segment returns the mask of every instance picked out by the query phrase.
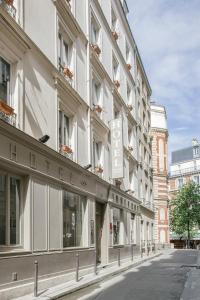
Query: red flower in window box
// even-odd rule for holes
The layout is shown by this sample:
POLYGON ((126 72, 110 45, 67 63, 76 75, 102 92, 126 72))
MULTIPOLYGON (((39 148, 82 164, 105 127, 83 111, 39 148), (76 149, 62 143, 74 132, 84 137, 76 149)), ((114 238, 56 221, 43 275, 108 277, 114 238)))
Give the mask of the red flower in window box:
POLYGON ((94 105, 94 109, 93 110, 99 113, 103 112, 102 111, 102 107, 99 105, 94 105))
POLYGON ((120 86, 120 82, 118 80, 114 80, 114 83, 117 88, 121 87, 120 86))
POLYGON ((72 149, 68 146, 66 145, 62 145, 62 149, 64 153, 68 153, 69 154, 73 153, 72 149))
POLYGON ((112 31, 112 34, 115 40, 118 40, 118 36, 119 37, 117 32, 116 31, 112 31))
POLYGON ((91 46, 94 50, 97 55, 99 56, 101 52, 101 51, 100 47, 96 44, 91 44, 91 46))
POLYGON ((132 146, 128 146, 128 150, 131 151, 133 151, 133 147, 132 146))
POLYGON ((98 173, 103 173, 103 169, 100 165, 95 167, 95 171, 98 173))
POLYGON ((132 67, 131 64, 127 64, 128 71, 129 69, 130 71, 132 67))
POLYGON ((4 113, 5 115, 10 116, 14 114, 14 109, 5 103, 4 101, 0 100, 0 111, 4 113))
POLYGON ((128 108, 131 112, 133 110, 133 106, 129 104, 130 105, 127 105, 128 108))
POLYGON ((13 5, 14 0, 6 0, 6 3, 9 5, 13 5))
POLYGON ((73 78, 73 74, 69 68, 68 67, 64 67, 63 72, 64 76, 65 76, 71 79, 73 78))

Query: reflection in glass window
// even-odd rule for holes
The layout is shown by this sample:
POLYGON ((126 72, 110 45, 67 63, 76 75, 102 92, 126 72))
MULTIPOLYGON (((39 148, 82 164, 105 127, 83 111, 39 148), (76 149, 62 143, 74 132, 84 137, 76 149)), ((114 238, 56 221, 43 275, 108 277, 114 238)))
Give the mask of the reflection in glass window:
POLYGON ((1 100, 6 103, 10 102, 9 101, 9 97, 10 79, 10 66, 4 59, 0 57, 0 100, 1 100))
POLYGON ((20 245, 20 179, 4 175, 0 175, 0 245, 20 245), (6 182, 8 182, 8 192, 6 186, 6 182))
POLYGON ((116 245, 120 243, 120 222, 121 210, 117 208, 113 208, 113 244, 116 245))
POLYGON ((83 246, 83 225, 84 215, 86 203, 85 197, 70 192, 64 191, 63 194, 63 247, 76 247, 83 246))

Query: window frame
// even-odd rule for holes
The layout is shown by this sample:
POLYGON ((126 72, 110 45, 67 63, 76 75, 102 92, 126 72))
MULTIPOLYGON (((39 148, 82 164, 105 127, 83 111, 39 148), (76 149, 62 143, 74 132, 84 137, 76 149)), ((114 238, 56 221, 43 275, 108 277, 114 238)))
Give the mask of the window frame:
POLYGON ((4 251, 10 249, 23 249, 23 208, 24 204, 23 189, 24 185, 22 177, 13 173, 8 172, 0 170, 0 176, 5 176, 6 180, 6 192, 5 190, 6 196, 6 221, 5 227, 6 225, 5 232, 5 238, 6 242, 5 245, 0 245, 0 251, 2 250, 4 251), (19 205, 19 243, 15 244, 11 244, 10 229, 11 228, 10 223, 11 218, 10 217, 11 198, 10 197, 10 179, 13 178, 20 180, 19 205))

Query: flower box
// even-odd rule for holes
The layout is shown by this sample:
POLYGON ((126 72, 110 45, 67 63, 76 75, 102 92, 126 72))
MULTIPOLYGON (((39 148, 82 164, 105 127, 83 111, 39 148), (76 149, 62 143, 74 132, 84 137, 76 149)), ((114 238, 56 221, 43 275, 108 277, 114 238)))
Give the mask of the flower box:
POLYGON ((96 166, 95 168, 95 172, 99 173, 103 173, 103 168, 100 166, 96 166))
POLYGON ((133 151, 133 147, 132 146, 128 146, 128 150, 131 151, 133 151))
POLYGON ((118 80, 114 80, 114 83, 117 88, 121 87, 120 86, 120 82, 118 80))
POLYGON ((94 106, 93 110, 99 113, 103 112, 102 111, 102 107, 99 105, 94 105, 94 106))
POLYGON ((115 40, 118 40, 118 36, 119 37, 117 32, 116 31, 112 31, 112 34, 115 40))
POLYGON ((5 115, 10 116, 14 114, 14 109, 5 103, 4 101, 0 100, 0 111, 5 114, 5 115))
POLYGON ((72 149, 68 146, 66 145, 62 145, 62 147, 61 148, 64 153, 72 154, 73 153, 72 149))
POLYGON ((131 111, 133 110, 133 106, 131 105, 127 105, 127 106, 130 112, 131 111))
POLYGON ((120 187, 122 183, 122 181, 118 179, 116 179, 115 182, 116 186, 120 188, 120 187))
POLYGON ((99 56, 101 52, 101 50, 97 44, 91 44, 91 47, 94 49, 95 53, 99 56))
POLYGON ((73 78, 73 74, 68 67, 64 67, 63 70, 63 72, 64 76, 65 76, 71 79, 73 78))
POLYGON ((128 71, 129 69, 130 71, 132 67, 131 64, 127 64, 128 71))
POLYGON ((13 5, 14 0, 6 0, 6 3, 9 5, 13 5))

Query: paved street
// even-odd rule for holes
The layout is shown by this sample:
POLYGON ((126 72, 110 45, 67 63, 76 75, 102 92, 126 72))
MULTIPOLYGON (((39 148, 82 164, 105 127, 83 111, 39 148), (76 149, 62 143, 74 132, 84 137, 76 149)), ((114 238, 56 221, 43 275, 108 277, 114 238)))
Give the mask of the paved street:
POLYGON ((196 264, 197 260, 198 252, 194 250, 177 250, 177 251, 163 255, 162 256, 131 270, 114 277, 101 283, 97 284, 68 296, 61 298, 61 300, 109 300, 113 299, 118 300, 168 300, 179 300, 183 290, 187 277, 187 272, 191 269, 183 265, 189 265, 196 264))

